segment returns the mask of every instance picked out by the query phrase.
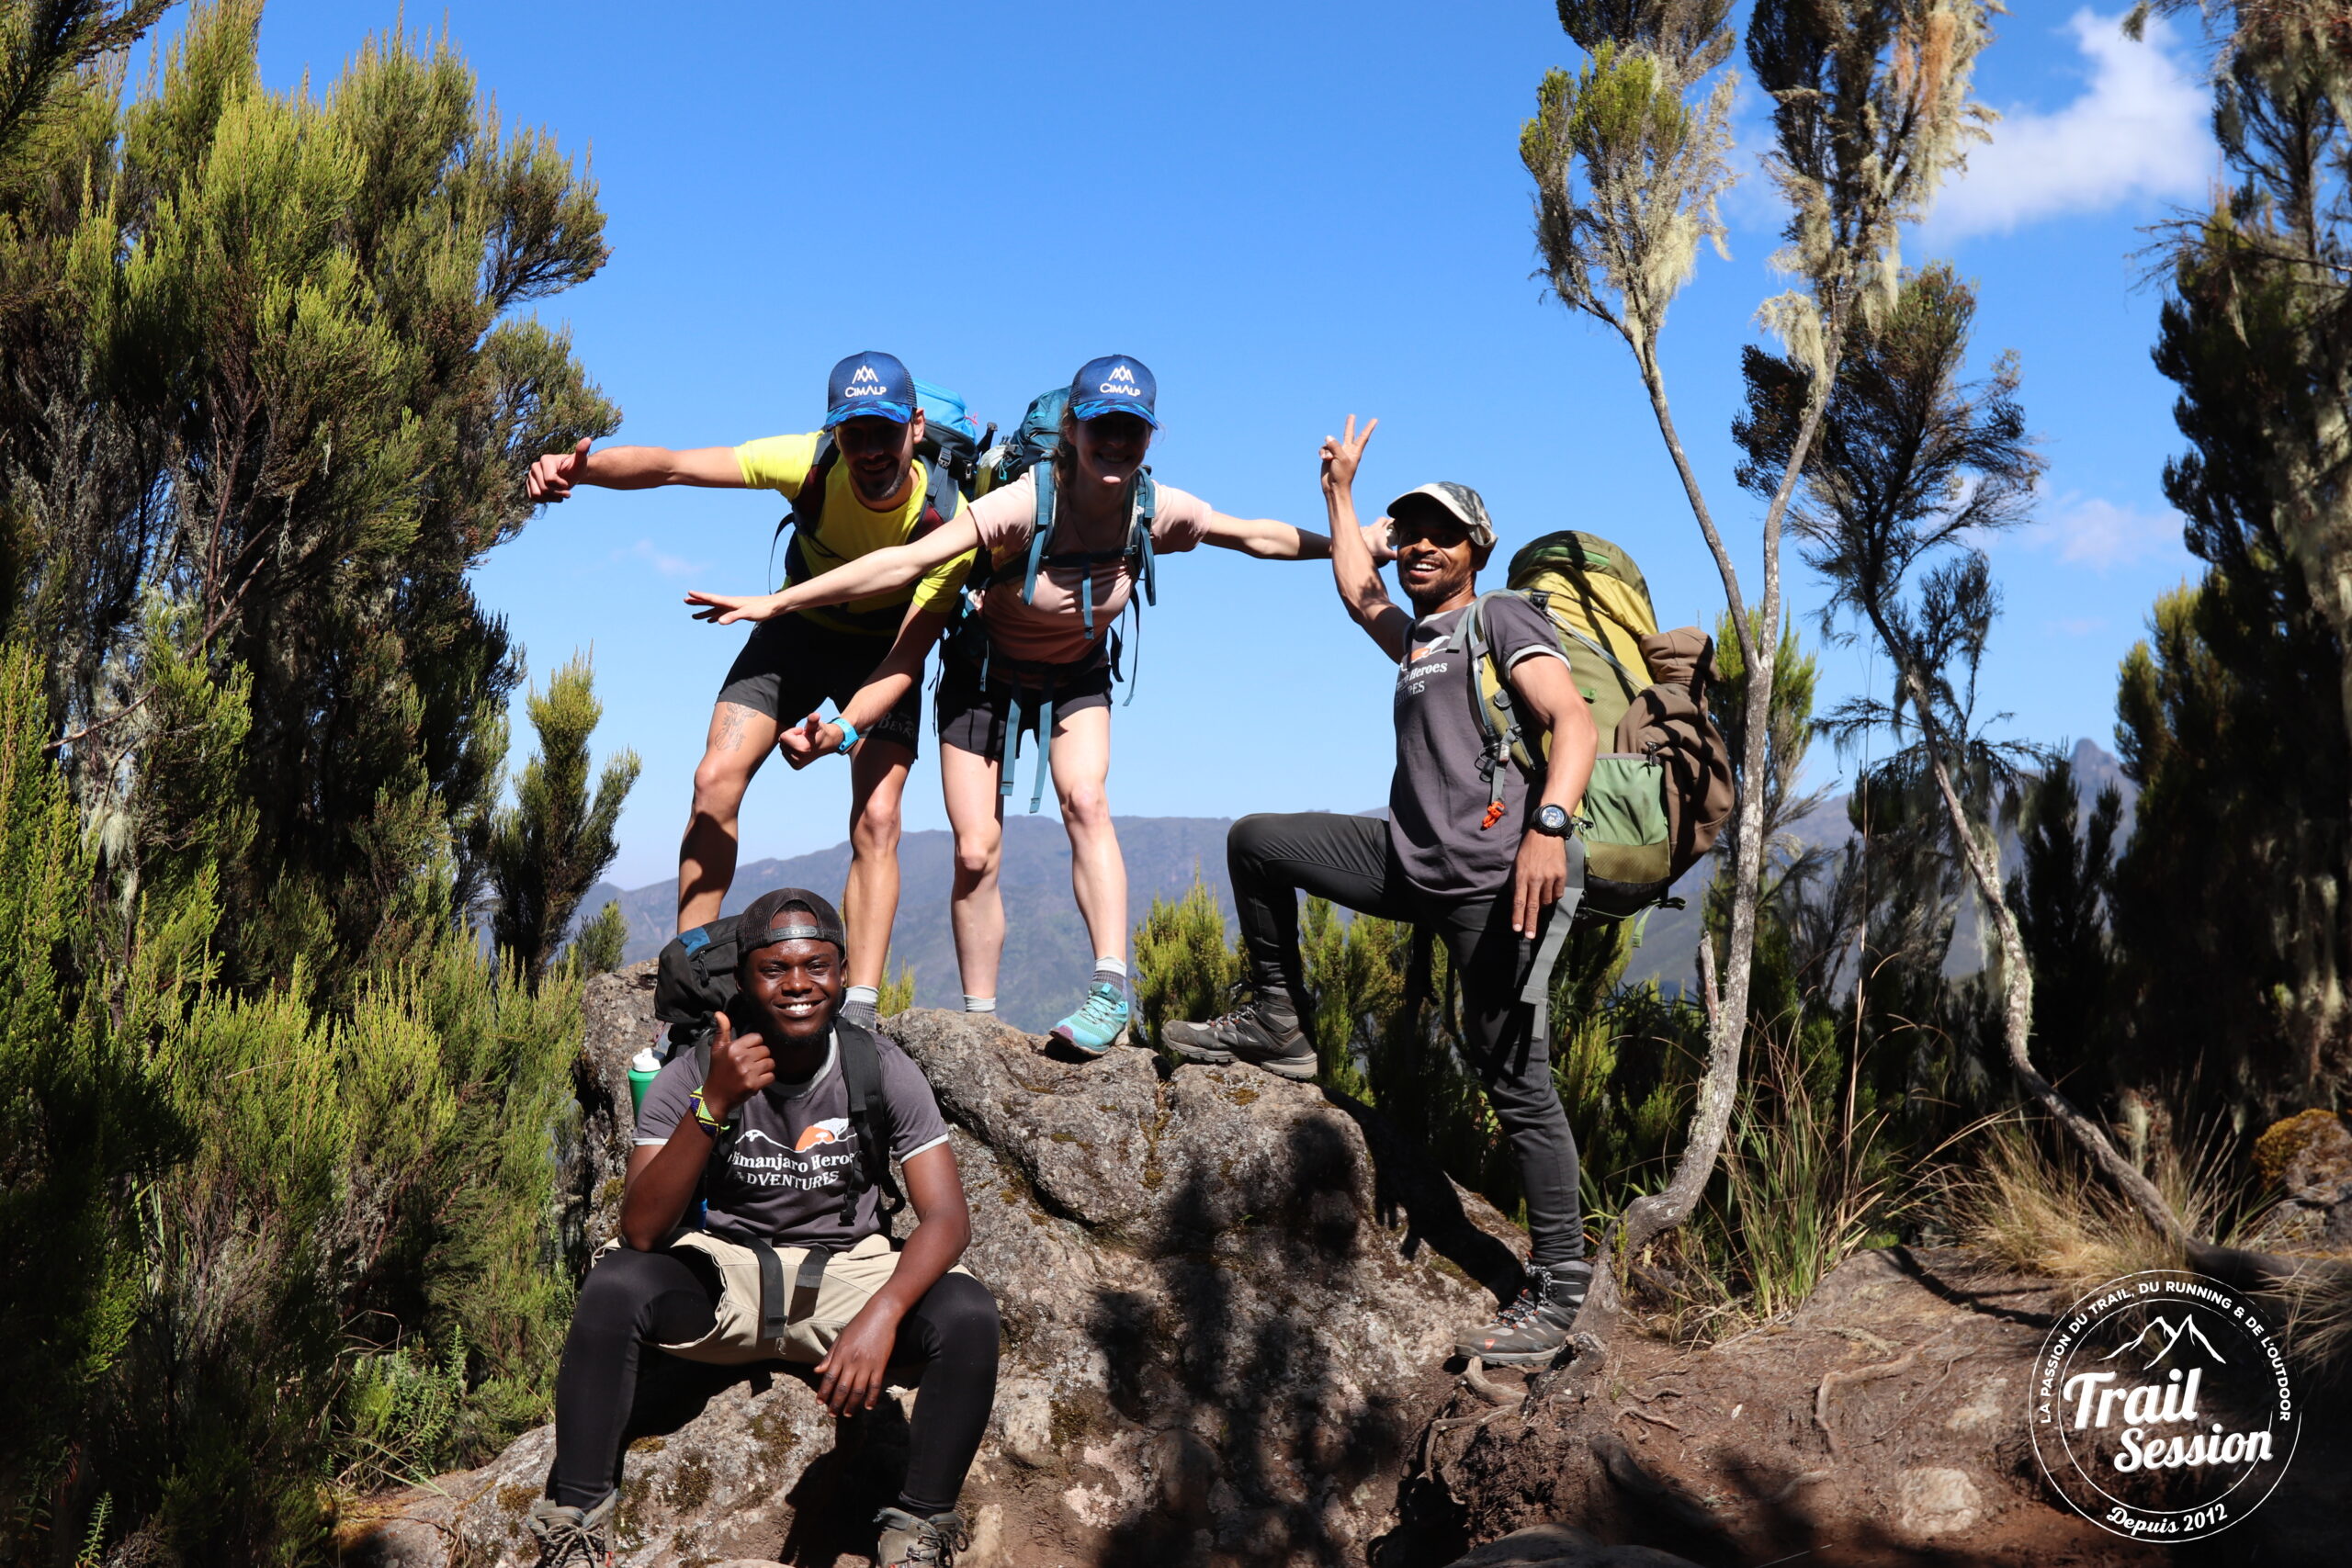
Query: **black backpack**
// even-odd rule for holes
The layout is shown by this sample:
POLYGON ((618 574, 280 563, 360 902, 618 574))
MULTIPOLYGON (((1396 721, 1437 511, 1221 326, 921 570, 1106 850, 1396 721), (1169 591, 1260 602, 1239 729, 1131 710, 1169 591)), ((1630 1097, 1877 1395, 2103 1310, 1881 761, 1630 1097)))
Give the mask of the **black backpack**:
MULTIPOLYGON (((739 917, 726 916, 673 938, 659 954, 654 1005, 656 1019, 670 1025, 667 1062, 683 1051, 693 1054, 698 1077, 707 1077, 718 1013, 726 1010, 737 1033, 751 1032, 736 976, 739 917)), ((905 1199, 889 1168, 887 1101, 882 1088, 878 1048, 873 1035, 857 1024, 837 1018, 832 1027, 848 1101, 848 1115, 860 1149, 859 1179, 844 1184, 843 1222, 854 1222, 857 1201, 866 1190, 878 1188, 883 1195, 878 1213, 886 1236, 892 1232, 892 1217, 905 1206, 905 1199)))

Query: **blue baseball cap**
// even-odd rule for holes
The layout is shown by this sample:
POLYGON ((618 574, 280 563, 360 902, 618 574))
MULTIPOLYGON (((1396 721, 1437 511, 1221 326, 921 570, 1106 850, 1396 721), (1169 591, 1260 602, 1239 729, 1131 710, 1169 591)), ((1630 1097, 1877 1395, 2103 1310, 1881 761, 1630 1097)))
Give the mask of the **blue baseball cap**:
POLYGON ((1161 424, 1155 413, 1156 381, 1148 368, 1131 356, 1115 355, 1095 358, 1082 367, 1074 378, 1069 392, 1069 410, 1073 417, 1085 421, 1113 412, 1133 413, 1156 430, 1161 424))
POLYGON ((910 422, 917 409, 917 397, 913 378, 900 361, 887 353, 870 352, 847 356, 833 367, 828 382, 828 410, 823 424, 828 431, 851 417, 880 417, 903 424, 910 422))

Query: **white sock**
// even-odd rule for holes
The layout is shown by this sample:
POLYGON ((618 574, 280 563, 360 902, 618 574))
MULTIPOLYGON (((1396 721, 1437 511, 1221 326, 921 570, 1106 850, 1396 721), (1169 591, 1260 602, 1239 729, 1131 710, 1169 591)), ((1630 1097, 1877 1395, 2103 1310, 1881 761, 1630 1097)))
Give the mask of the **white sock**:
POLYGON ((1128 977, 1127 964, 1120 958, 1106 956, 1098 956, 1095 961, 1093 978, 1098 981, 1115 978, 1123 981, 1128 977))
POLYGON ((965 1012, 992 1014, 997 1010, 997 998, 993 997, 976 997, 967 993, 963 998, 965 1012))
POLYGON ((863 1003, 868 1006, 878 1006, 879 991, 877 987, 853 985, 845 988, 842 1006, 847 1007, 863 1003))

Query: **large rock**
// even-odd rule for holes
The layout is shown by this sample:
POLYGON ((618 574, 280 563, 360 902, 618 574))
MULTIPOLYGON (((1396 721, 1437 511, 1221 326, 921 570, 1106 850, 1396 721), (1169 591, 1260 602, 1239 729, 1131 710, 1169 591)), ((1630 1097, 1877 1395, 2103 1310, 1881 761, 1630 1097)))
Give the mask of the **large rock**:
MULTIPOLYGON (((1457 1329, 1516 1281, 1508 1224, 1456 1189, 1361 1106, 1246 1068, 1183 1067, 1166 1078, 1149 1053, 1122 1049, 1097 1062, 1060 1061, 1009 1028, 952 1013, 915 1011, 887 1021, 933 1082, 950 1122, 975 1224, 966 1265, 996 1292, 1004 1316, 1005 1353, 994 1418, 963 1504, 977 1530, 970 1565, 1125 1561, 1210 1565, 1362 1561, 1371 1541, 1392 1527, 1409 1442, 1445 1381, 1430 1378, 1457 1329)), ((798 1378, 781 1371, 734 1384, 630 1449, 617 1539, 622 1564, 861 1561, 903 1464, 905 1404, 836 1424, 798 1378)), ((521 1522, 547 1472, 552 1431, 541 1427, 481 1469, 386 1499, 346 1531, 346 1561, 419 1568, 530 1562, 521 1522)), ((597 1091, 572 1181, 583 1237, 610 1231, 612 1177, 627 1149, 625 1062, 652 1034, 650 987, 633 971, 592 981, 583 1094, 597 1091)))

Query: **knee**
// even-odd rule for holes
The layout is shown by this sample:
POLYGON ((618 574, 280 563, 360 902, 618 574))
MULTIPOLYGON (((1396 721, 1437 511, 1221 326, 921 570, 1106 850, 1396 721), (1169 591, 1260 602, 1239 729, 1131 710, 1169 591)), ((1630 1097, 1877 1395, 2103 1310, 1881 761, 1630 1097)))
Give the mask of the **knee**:
POLYGON ((582 1285, 572 1317, 573 1332, 633 1333, 637 1320, 654 1292, 650 1255, 624 1246, 604 1257, 590 1269, 582 1285))
POLYGON ((942 1277, 926 1298, 925 1314, 932 1318, 944 1351, 961 1356, 995 1356, 1001 1340, 1001 1316, 997 1303, 987 1287, 969 1275, 951 1273, 942 1277))
POLYGON ((707 752, 694 772, 693 808, 696 816, 732 819, 750 782, 739 761, 729 755, 707 752))
POLYGON ((1107 831, 1112 826, 1106 791, 1102 784, 1091 782, 1059 793, 1062 814, 1066 824, 1075 829, 1093 834, 1107 831))
POLYGON ((859 856, 887 856, 896 852, 901 833, 901 816, 899 805, 895 799, 888 802, 870 800, 853 823, 851 836, 854 854, 859 856))
POLYGON ((1227 850, 1229 868, 1254 867, 1262 863, 1266 857, 1275 825, 1280 819, 1276 814, 1257 813, 1246 816, 1236 821, 1228 830, 1227 850))
POLYGON ((956 871, 959 880, 968 885, 981 882, 995 875, 1000 863, 1001 840, 1000 832, 989 831, 958 835, 955 848, 956 871))

